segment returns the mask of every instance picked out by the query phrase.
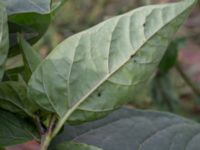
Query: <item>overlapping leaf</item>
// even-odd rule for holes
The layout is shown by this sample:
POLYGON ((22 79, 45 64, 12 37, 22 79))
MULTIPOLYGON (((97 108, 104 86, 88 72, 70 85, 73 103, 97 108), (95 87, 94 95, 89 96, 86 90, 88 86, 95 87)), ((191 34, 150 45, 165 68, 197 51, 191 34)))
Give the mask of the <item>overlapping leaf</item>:
POLYGON ((28 116, 33 117, 33 112, 34 112, 36 108, 32 103, 27 97, 27 91, 26 86, 18 82, 4 82, 0 83, 0 108, 2 108, 11 112, 12 112, 24 115, 24 116, 28 116))
POLYGON ((5 4, 9 18, 9 28, 11 45, 12 51, 10 51, 10 56, 15 55, 19 53, 16 48, 17 44, 17 33, 23 33, 25 38, 33 43, 37 41, 46 31, 47 30, 51 20, 51 0, 23 0, 3 0, 2 2, 5 4))
POLYGON ((40 63, 41 63, 42 59, 42 58, 37 51, 33 49, 30 45, 23 37, 19 36, 19 41, 21 48, 23 56, 24 64, 24 77, 27 82, 30 78, 32 74, 40 63))
POLYGON ((4 147, 12 145, 14 145, 26 142, 30 140, 36 140, 38 139, 38 135, 35 128, 29 123, 25 121, 10 113, 0 109, 0 147, 4 147))
POLYGON ((63 122, 67 119, 74 122, 96 119, 105 115, 130 100, 138 89, 147 82, 154 72, 162 57, 172 37, 188 15, 191 9, 194 4, 195 0, 186 0, 181 2, 172 4, 158 5, 143 7, 122 15, 110 19, 90 29, 77 34, 66 40, 57 47, 42 63, 35 71, 29 83, 29 95, 41 108, 58 114, 63 122))
POLYGON ((51 0, 24 0, 26 1, 22 0, 3 0, 2 2, 4 3, 7 9, 8 14, 10 15, 22 13, 27 13, 28 11, 28 13, 32 12, 42 14, 46 14, 50 12, 50 6, 51 0))
POLYGON ((8 30, 7 19, 7 15, 5 7, 0 3, 0 80, 1 82, 4 72, 4 64, 6 60, 8 52, 9 44, 8 30))
POLYGON ((64 143, 57 145, 55 149, 53 150, 102 150, 102 149, 92 146, 86 144, 82 144, 73 142, 64 142, 64 143))
POLYGON ((156 112, 152 111, 142 111, 131 109, 124 108, 115 112, 109 116, 104 119, 90 123, 87 123, 83 125, 75 126, 66 126, 64 131, 56 140, 54 144, 65 141, 70 141, 84 143, 91 145, 94 145, 105 150, 200 150, 200 143, 198 142, 200 139, 200 124, 194 122, 178 116, 167 113, 156 112))

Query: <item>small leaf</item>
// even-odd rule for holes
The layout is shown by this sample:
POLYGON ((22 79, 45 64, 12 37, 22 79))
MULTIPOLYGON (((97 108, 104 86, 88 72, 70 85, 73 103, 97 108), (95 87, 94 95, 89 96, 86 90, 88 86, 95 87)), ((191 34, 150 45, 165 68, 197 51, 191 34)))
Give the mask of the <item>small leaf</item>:
POLYGON ((9 46, 9 39, 8 32, 7 19, 7 15, 6 10, 0 2, 0 81, 1 81, 3 77, 4 71, 5 70, 4 67, 8 52, 9 46))
POLYGON ((14 145, 19 144, 32 140, 36 140, 38 139, 38 135, 35 128, 33 127, 32 123, 29 123, 16 116, 13 114, 0 109, 0 147, 4 147, 14 145))
POLYGON ((36 108, 36 107, 27 97, 27 91, 26 86, 18 82, 13 82, 9 81, 11 82, 4 82, 0 83, 0 108, 2 108, 9 111, 14 113, 23 114, 23 115, 32 117, 33 116, 33 112, 35 112, 36 108))
POLYGON ((52 150, 103 150, 101 149, 90 145, 78 143, 72 142, 66 142, 62 143, 56 146, 56 148, 52 150))
POLYGON ((84 31, 69 38, 60 44, 39 66, 33 74, 29 82, 29 97, 35 101, 43 110, 56 113, 60 116, 60 122, 61 124, 67 120, 76 123, 97 119, 104 116, 122 105, 132 99, 135 93, 151 78, 167 48, 169 43, 173 36, 190 12, 196 0, 186 0, 181 2, 170 4, 142 7, 128 13, 110 19, 88 30, 84 31))
POLYGON ((54 144, 59 143, 63 141, 70 141, 84 143, 91 145, 94 145, 105 150, 200 150, 200 142, 196 142, 200 140, 200 124, 194 122, 168 113, 164 113, 153 111, 141 111, 127 108, 123 108, 115 112, 109 116, 104 119, 82 125, 76 126, 70 126, 66 125, 63 134, 59 135, 54 144))
MULTIPOLYGON (((177 93, 176 92, 175 88, 174 88, 170 77, 171 77, 169 73, 164 73, 166 74, 158 75, 152 80, 151 89, 152 98, 154 102, 160 106, 166 106, 167 106, 168 110, 172 112, 176 109, 173 108, 177 108, 177 107, 179 103, 179 98, 177 93)), ((167 107, 163 107, 165 108, 167 107)))
POLYGON ((171 42, 171 43, 166 51, 165 55, 164 56, 159 65, 159 71, 164 74, 165 73, 167 73, 176 63, 176 62, 178 55, 178 51, 180 47, 180 45, 183 45, 184 41, 184 39, 176 39, 176 40, 171 42))
POLYGON ((29 44, 28 42, 23 39, 24 38, 20 36, 19 39, 20 43, 19 41, 21 47, 23 56, 24 64, 24 70, 25 68, 24 73, 25 71, 24 75, 26 76, 26 80, 27 82, 30 78, 32 74, 40 63, 41 63, 42 59, 42 58, 39 54, 39 53, 34 50, 29 44))

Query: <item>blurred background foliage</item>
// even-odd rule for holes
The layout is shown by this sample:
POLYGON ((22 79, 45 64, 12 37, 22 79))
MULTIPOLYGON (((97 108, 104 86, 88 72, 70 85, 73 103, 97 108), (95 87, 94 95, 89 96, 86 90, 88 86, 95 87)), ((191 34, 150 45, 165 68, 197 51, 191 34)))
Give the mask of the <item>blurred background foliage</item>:
MULTIPOLYGON (((197 6, 184 25, 179 31, 169 47, 167 52, 160 65, 159 66, 154 78, 147 86, 147 88, 141 90, 141 92, 136 95, 129 105, 130 107, 134 107, 142 109, 153 109, 173 112, 200 121, 200 49, 200 6, 197 6)), ((35 44, 34 48, 38 50, 44 58, 46 57, 50 51, 66 38, 76 33, 86 29, 108 18, 128 11, 137 7, 150 4, 171 2, 173 0, 68 0, 66 4, 61 9, 54 17, 53 21, 44 37, 40 41, 35 44)))

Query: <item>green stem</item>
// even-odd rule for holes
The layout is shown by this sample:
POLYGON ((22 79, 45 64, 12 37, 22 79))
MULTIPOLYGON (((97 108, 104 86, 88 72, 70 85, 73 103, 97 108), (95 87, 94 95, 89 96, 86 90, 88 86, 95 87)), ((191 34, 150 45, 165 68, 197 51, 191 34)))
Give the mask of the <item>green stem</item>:
POLYGON ((72 107, 61 120, 60 119, 54 130, 52 134, 53 139, 59 132, 67 120, 74 111, 75 111, 76 107, 72 107))
POLYGON ((50 135, 51 134, 48 134, 44 136, 42 140, 41 149, 39 150, 47 150, 50 144, 52 139, 50 135))
POLYGON ((41 145, 41 149, 39 150, 47 150, 53 138, 52 134, 54 127, 54 126, 56 122, 56 116, 54 115, 53 114, 49 123, 47 132, 42 136, 41 145))
POLYGON ((200 90, 191 80, 187 75, 182 69, 179 63, 176 64, 176 69, 181 76, 184 80, 190 87, 197 96, 200 96, 200 90))

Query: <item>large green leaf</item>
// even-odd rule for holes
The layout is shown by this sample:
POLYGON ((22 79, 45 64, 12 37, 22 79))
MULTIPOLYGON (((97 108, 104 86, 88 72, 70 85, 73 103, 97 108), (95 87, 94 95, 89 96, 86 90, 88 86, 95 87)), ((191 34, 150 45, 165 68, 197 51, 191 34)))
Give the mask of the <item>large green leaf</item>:
POLYGON ((27 91, 26 86, 18 82, 4 82, 0 83, 0 108, 2 108, 8 110, 8 111, 28 116, 33 117, 33 112, 34 112, 36 107, 32 103, 27 97, 27 91))
POLYGON ((200 139, 200 126, 199 124, 181 117, 167 113, 156 112, 152 111, 142 111, 131 109, 123 108, 104 119, 82 125, 76 126, 65 126, 64 132, 60 135, 59 135, 54 144, 65 141, 71 141, 85 143, 90 145, 94 145, 105 150, 200 150, 200 143, 198 142, 200 139))
POLYGON ((25 121, 10 113, 0 109, 0 147, 2 147, 19 144, 31 140, 36 140, 38 139, 38 135, 35 128, 34 128, 32 124, 25 121))
POLYGON ((153 74, 155 69, 159 63, 172 37, 188 15, 196 0, 186 0, 181 2, 172 4, 158 5, 143 7, 122 15, 110 19, 88 30, 84 31, 69 38, 59 45, 39 66, 33 74, 29 84, 29 96, 42 108, 48 111, 57 113, 61 117, 60 124, 68 120, 75 122, 90 120, 99 118, 107 114, 131 99, 141 86, 145 84, 153 74))
POLYGON ((4 72, 4 65, 7 57, 9 45, 8 32, 7 19, 7 15, 6 10, 2 5, 0 2, 0 80, 1 82, 4 72))
POLYGON ((92 146, 86 144, 82 144, 73 142, 65 142, 63 143, 62 143, 56 146, 57 147, 53 150, 102 150, 102 149, 92 146))

